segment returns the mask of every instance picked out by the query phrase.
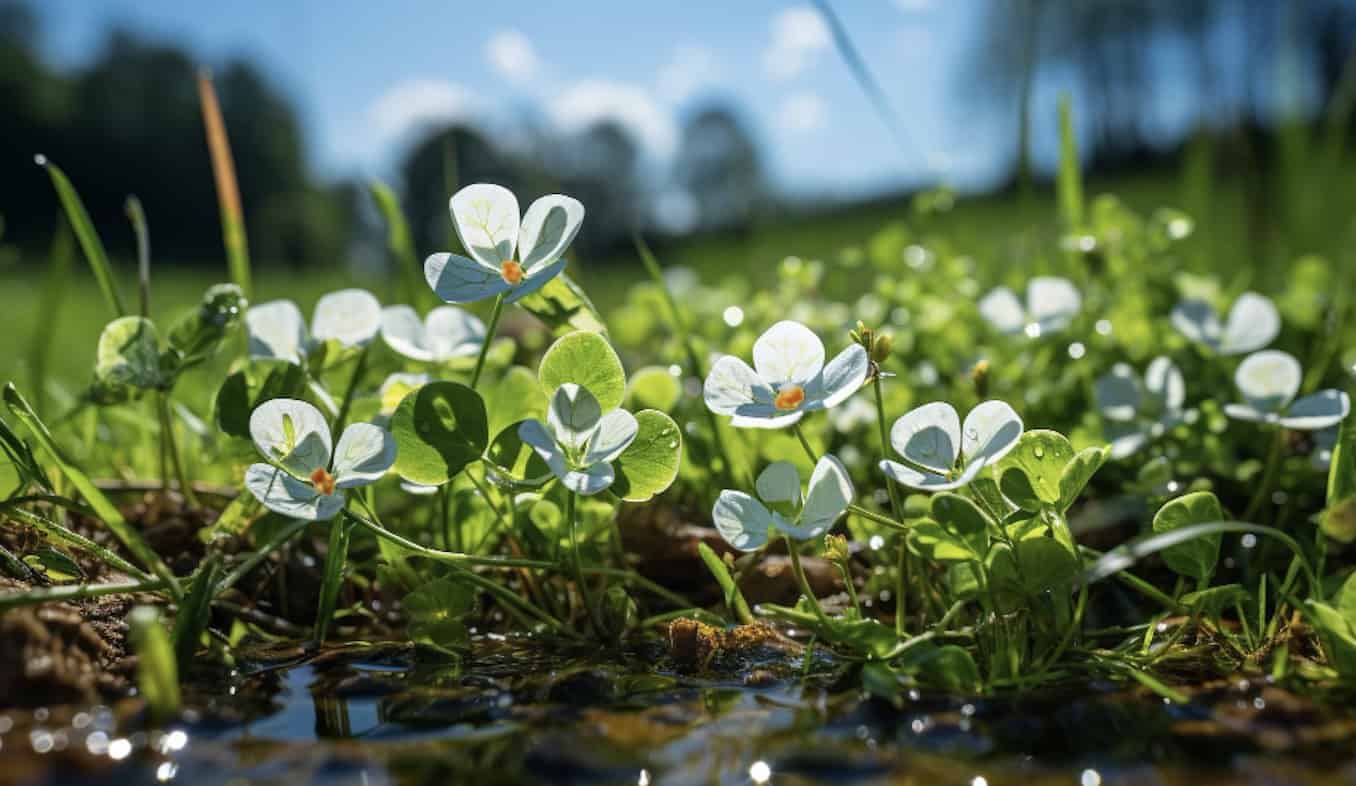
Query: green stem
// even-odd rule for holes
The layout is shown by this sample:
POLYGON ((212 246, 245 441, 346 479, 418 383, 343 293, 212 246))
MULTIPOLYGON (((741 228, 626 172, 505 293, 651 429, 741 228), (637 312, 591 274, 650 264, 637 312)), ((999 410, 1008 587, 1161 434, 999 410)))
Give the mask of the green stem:
POLYGON ((191 510, 202 507, 191 484, 188 480, 174 434, 173 422, 169 406, 169 394, 165 392, 159 394, 157 402, 161 426, 163 449, 169 454, 180 492, 191 510))
POLYGON ((1279 468, 1284 446, 1284 430, 1277 427, 1269 450, 1262 478, 1257 489, 1241 519, 1247 522, 1256 523, 1255 519, 1265 502, 1271 495, 1279 468))
POLYGON ((223 592, 236 584, 271 554, 276 551, 302 531, 310 523, 304 520, 293 520, 276 533, 225 576, 218 585, 216 590, 218 594, 223 592))
POLYGON ((20 592, 0 595, 0 612, 27 605, 74 600, 114 594, 153 592, 164 590, 169 586, 163 580, 151 579, 140 581, 128 581, 97 584, 82 584, 51 586, 20 592))
POLYGON ((908 525, 854 504, 849 504, 847 508, 847 512, 890 528, 902 532, 907 532, 911 529, 908 525))
MULTIPOLYGON (((878 419, 878 427, 881 446, 882 456, 888 455, 890 445, 883 398, 881 374, 877 373, 873 383, 874 396, 878 419)), ((887 479, 886 485, 891 507, 891 511, 895 519, 903 521, 902 508, 898 495, 898 490, 893 482, 887 479)))
POLYGON ((802 430, 799 422, 793 424, 792 429, 799 441, 807 456, 812 464, 817 463, 818 456, 809 443, 802 430))
POLYGON ((477 359, 471 379, 470 386, 474 390, 477 386, 485 364, 488 351, 495 336, 502 313, 506 295, 502 293, 496 298, 490 318, 484 340, 477 359))
POLYGON ((852 605, 856 611, 859 618, 863 617, 862 608, 855 587, 852 577, 848 561, 846 560, 838 563, 838 567, 842 575, 845 587, 852 605))
POLYGON ((100 559, 114 569, 143 581, 152 579, 149 574, 133 565, 109 549, 75 532, 56 522, 26 510, 10 502, 0 502, 0 510, 32 527, 54 542, 86 552, 100 559))
POLYGON ((314 632, 314 638, 319 643, 323 643, 337 604, 337 600, 343 579, 343 571, 347 556, 351 530, 347 522, 342 519, 335 519, 332 523, 324 575, 320 593, 314 632))
POLYGON ((595 634, 601 636, 604 631, 585 580, 580 553, 577 532, 577 510, 576 499, 577 495, 573 492, 568 493, 566 507, 566 515, 568 523, 572 562, 575 581, 580 593, 581 599, 586 608, 591 626, 595 634))
POLYGON ((831 627, 829 620, 819 603, 809 584, 801 563, 796 543, 787 536, 783 536, 785 541, 792 564, 793 572, 802 593, 807 600, 820 624, 827 630, 831 627))
POLYGON ((333 432, 336 438, 341 434, 346 424, 347 418, 359 384, 366 370, 371 344, 367 344, 361 349, 335 420, 333 432))

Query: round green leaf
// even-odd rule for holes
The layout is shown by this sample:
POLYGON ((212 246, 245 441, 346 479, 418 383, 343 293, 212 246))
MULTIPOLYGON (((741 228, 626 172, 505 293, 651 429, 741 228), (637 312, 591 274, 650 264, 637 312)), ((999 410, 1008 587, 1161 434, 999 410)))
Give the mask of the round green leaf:
POLYGON ((682 439, 680 429, 668 415, 655 410, 645 410, 635 413, 639 431, 631 444, 613 464, 617 476, 611 491, 628 501, 645 501, 666 490, 676 478, 681 461, 682 439))
POLYGON ((942 562, 968 562, 981 557, 965 541, 945 530, 936 522, 929 519, 917 519, 910 528, 908 545, 910 549, 920 556, 933 561, 942 562))
POLYGON ((965 497, 949 492, 942 492, 932 496, 930 508, 932 517, 944 530, 963 541, 974 554, 982 555, 988 552, 989 525, 990 520, 972 501, 965 497))
MULTIPOLYGON (((1153 519, 1152 528, 1155 533, 1168 532, 1188 525, 1223 521, 1225 517, 1218 499, 1212 492, 1201 491, 1188 494, 1169 501, 1158 512, 1153 519)), ((1222 534, 1216 533, 1196 538, 1164 549, 1162 555, 1164 561, 1173 571, 1203 583, 1212 575, 1218 560, 1222 534)))
POLYGON ((97 348, 95 375, 97 380, 105 384, 126 385, 145 389, 158 387, 162 381, 160 362, 158 333, 153 323, 144 317, 130 316, 115 319, 106 326, 100 336, 97 348))
POLYGON ((399 475, 409 481, 426 485, 440 485, 454 477, 466 466, 481 457, 488 443, 488 425, 484 403, 475 391, 462 384, 444 381, 430 383, 411 393, 402 400, 391 420, 390 426, 397 445, 397 458, 394 468, 399 475))
POLYGON ((673 409, 681 395, 681 386, 678 379, 665 368, 656 366, 649 366, 638 370, 631 377, 628 387, 628 406, 637 409, 654 409, 667 412, 673 409))
POLYGON ((1064 467, 1059 480, 1060 495, 1059 508, 1066 512, 1076 500, 1092 477, 1105 462, 1109 455, 1109 451, 1100 447, 1089 447, 1077 453, 1064 467))
POLYGON ((540 363, 538 376, 548 398, 563 384, 574 383, 588 390, 597 400, 604 413, 620 406, 624 398, 626 383, 623 367, 617 354, 605 338, 598 333, 579 331, 561 337, 547 350, 540 363))
POLYGON ((1046 430, 1033 430, 1023 434, 1014 448, 1001 462, 1004 467, 1018 467, 1023 471, 1036 497, 1042 502, 1053 505, 1061 501, 1061 479, 1065 467, 1074 456, 1072 446, 1068 439, 1057 432, 1046 430))
POLYGON ((489 424, 489 434, 498 435, 510 425, 526 419, 545 419, 548 401, 536 379, 528 368, 513 365, 487 393, 489 424))

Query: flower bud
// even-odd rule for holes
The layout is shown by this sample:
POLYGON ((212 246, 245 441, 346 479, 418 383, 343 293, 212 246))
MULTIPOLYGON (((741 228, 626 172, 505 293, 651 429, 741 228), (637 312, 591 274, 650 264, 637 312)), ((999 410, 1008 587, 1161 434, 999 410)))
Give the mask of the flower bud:
POLYGON ((875 337, 875 338, 868 350, 870 354, 870 358, 874 363, 879 364, 887 360, 893 348, 893 336, 888 333, 883 333, 875 337))
POLYGON ((848 559, 850 555, 847 538, 841 535, 828 535, 825 540, 825 557, 832 562, 839 563, 845 563, 848 559))
POLYGON ((987 398, 990 373, 990 362, 986 359, 981 359, 972 367, 970 375, 977 394, 982 399, 987 398))

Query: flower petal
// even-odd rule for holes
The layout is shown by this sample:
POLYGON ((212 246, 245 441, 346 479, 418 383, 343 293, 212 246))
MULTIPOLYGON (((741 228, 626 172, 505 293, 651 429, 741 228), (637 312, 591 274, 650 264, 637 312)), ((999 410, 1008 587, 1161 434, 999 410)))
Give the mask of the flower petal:
POLYGON ((304 319, 297 305, 289 300, 274 300, 247 309, 245 319, 248 335, 250 357, 281 360, 299 365, 307 350, 308 334, 304 319))
POLYGON ((355 423, 346 427, 341 435, 335 450, 333 471, 337 488, 349 488, 371 484, 381 478, 392 466, 396 457, 396 442, 389 431, 369 423, 355 423))
POLYGON ((563 271, 567 264, 567 260, 563 258, 527 274, 523 280, 509 292, 505 299, 505 303, 513 303, 536 292, 542 288, 563 271))
POLYGON ((778 461, 770 464, 760 473, 755 482, 755 488, 759 499, 766 503, 789 502, 793 505, 799 505, 802 491, 800 477, 793 463, 782 461, 778 461))
POLYGON ((536 419, 520 422, 517 432, 520 440, 531 447, 542 459, 554 475, 563 481, 570 470, 565 454, 561 447, 550 433, 547 425, 536 419))
POLYGON ((639 424, 634 415, 624 409, 616 409, 602 416, 594 430, 582 463, 589 465, 612 462, 628 448, 638 434, 639 424))
POLYGON ((316 306, 311 329, 313 338, 319 341, 335 340, 347 347, 365 346, 375 338, 382 325, 382 312, 380 303, 372 293, 362 289, 350 288, 329 293, 321 297, 316 306))
POLYGON ((553 437, 567 450, 576 451, 583 447, 598 427, 602 414, 599 402, 587 389, 573 383, 565 383, 560 386, 553 396, 548 412, 547 424, 553 437))
POLYGON ((1251 406, 1245 404, 1229 403, 1222 408, 1227 416, 1239 420, 1257 422, 1273 422, 1279 420, 1279 416, 1272 412, 1266 412, 1260 411, 1251 406))
POLYGON ((1263 350, 1250 355, 1242 361, 1235 373, 1235 383, 1249 405, 1262 412, 1279 413, 1293 399, 1299 388, 1302 380, 1302 373, 1300 363, 1288 353, 1277 350, 1263 350))
POLYGON ((869 371, 869 358, 865 349, 860 345, 854 344, 841 352, 826 365, 821 373, 809 386, 806 392, 807 400, 802 406, 807 412, 833 407, 841 403, 862 387, 869 371))
POLYGON ((478 354, 486 336, 486 327, 480 319, 466 310, 450 306, 440 306, 433 309, 425 319, 427 342, 434 357, 439 360, 463 357, 473 357, 478 354))
POLYGON ((508 290, 510 286, 498 271, 489 269, 474 260, 448 253, 438 253, 430 256, 425 260, 424 269, 426 281, 440 299, 448 303, 467 303, 494 297, 508 290))
POLYGON ((891 445, 898 454, 914 464, 943 475, 951 470, 960 454, 961 438, 961 428, 959 416, 950 404, 943 402, 932 402, 916 408, 897 419, 892 426, 890 433, 891 445))
POLYGON ((250 432, 257 449, 268 459, 300 477, 308 477, 315 469, 327 469, 330 461, 332 444, 328 423, 318 409, 306 401, 287 398, 276 398, 263 403, 250 414, 250 432))
POLYGON ((413 308, 407 305, 396 305, 383 308, 381 315, 381 335, 385 343, 396 353, 413 360, 426 362, 433 360, 434 354, 429 344, 429 338, 423 322, 413 308))
POLYGON ((580 229, 585 213, 584 206, 577 200, 564 195, 555 194, 541 197, 532 203, 523 217, 518 240, 518 249, 522 266, 529 276, 538 268, 550 265, 561 257, 580 229))
POLYGON ((1335 389, 1327 389, 1299 399, 1289 406, 1279 421, 1284 427, 1297 430, 1316 431, 1334 426, 1344 420, 1350 411, 1350 399, 1346 393, 1335 389))
POLYGON ((770 511, 752 496, 740 491, 724 490, 720 494, 712 510, 712 520, 719 533, 733 548, 742 551, 752 551, 763 547, 768 541, 768 533, 774 522, 770 511))
POLYGON ((1095 396, 1099 412, 1104 418, 1114 421, 1128 421, 1134 419, 1140 404, 1140 391, 1139 382, 1133 369, 1126 363, 1116 363, 1109 372, 1098 379, 1095 384, 1095 396))
POLYGON ((1226 355, 1240 354, 1260 349, 1267 345, 1278 335, 1281 325, 1280 315, 1271 299, 1254 292, 1245 292, 1237 298, 1230 310, 1219 344, 1219 353, 1226 355))
POLYGON ((816 377, 823 368, 825 353, 824 346, 818 337, 803 324, 785 319, 773 325, 757 339, 753 347, 753 360, 758 376, 768 383, 777 384, 789 382, 804 385, 816 377))
POLYGON ((476 260, 497 272, 502 262, 514 259, 515 244, 519 236, 520 216, 518 202, 512 192, 502 186, 482 183, 471 185, 461 189, 451 198, 449 206, 455 228, 464 249, 476 260))
POLYGON ((719 358, 714 364, 704 383, 703 395, 705 403, 711 411, 721 415, 735 415, 741 407, 753 404, 763 405, 775 412, 772 402, 774 395, 772 388, 751 368, 743 361, 733 356, 726 355, 719 358))
POLYGON ((1145 431, 1135 425, 1120 423, 1109 424, 1104 430, 1104 435, 1109 443, 1109 455, 1111 459, 1118 460, 1126 458, 1142 449, 1149 442, 1149 436, 1145 431))
POLYGON ((310 485, 268 464, 256 463, 248 467, 245 474, 245 485, 256 498, 268 509, 285 516, 299 519, 315 521, 332 519, 346 504, 343 495, 321 495, 310 485))
POLYGON ((1179 412, 1185 401, 1185 384, 1183 374, 1167 356, 1158 356, 1150 362, 1145 375, 1145 385, 1148 392, 1156 402, 1160 410, 1167 412, 1179 412))
POLYGON ((1081 297, 1078 291, 1069 280, 1059 277, 1035 277, 1028 282, 1027 295, 1029 316, 1039 327, 1042 335, 1058 331, 1066 327, 1078 313, 1081 307, 1081 297))
POLYGON ((1222 329, 1215 311, 1210 304, 1200 300, 1190 299, 1178 303, 1172 310, 1170 319, 1174 327, 1189 340, 1204 344, 1214 349, 1218 349, 1222 329))
POLYGON ((819 459, 811 475, 805 503, 796 526, 780 525, 780 529, 796 539, 804 540, 816 537, 830 529, 838 518, 845 512, 855 495, 855 491, 848 472, 836 456, 826 455, 819 459))
POLYGON ((735 428, 748 428, 770 430, 783 428, 794 424, 803 418, 806 413, 803 410, 786 415, 770 415, 762 416, 736 415, 731 418, 730 425, 735 428))
MULTIPOLYGON (((940 491, 956 489, 969 482, 973 476, 954 479, 948 479, 945 475, 929 472, 923 472, 901 463, 889 460, 884 460, 878 463, 882 471, 891 479, 907 487, 923 491, 940 491)), ((976 467, 975 474, 979 471, 976 467)))
POLYGON ((558 476, 563 486, 576 493, 587 496, 599 493, 610 487, 615 479, 615 470, 609 463, 598 463, 583 469, 573 469, 568 471, 562 476, 558 476))
POLYGON ((1023 433, 1023 422, 1010 405, 1000 400, 989 400, 979 404, 966 416, 962 431, 962 451, 967 471, 976 466, 986 466, 999 460, 1013 448, 1023 433))
POLYGON ((978 303, 978 308, 982 317, 1001 333, 1009 335, 1020 333, 1025 328, 1026 314, 1016 295, 1006 287, 997 287, 984 296, 978 303))

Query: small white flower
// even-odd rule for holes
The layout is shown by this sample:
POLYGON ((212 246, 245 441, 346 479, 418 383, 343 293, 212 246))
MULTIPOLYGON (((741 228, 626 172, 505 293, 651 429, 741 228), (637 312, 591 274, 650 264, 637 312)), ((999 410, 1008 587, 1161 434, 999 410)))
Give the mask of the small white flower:
POLYGON ((388 431, 369 423, 353 423, 341 434, 337 449, 332 449, 330 429, 324 417, 313 405, 301 400, 281 398, 268 401, 256 408, 250 417, 250 432, 256 447, 269 463, 254 463, 245 473, 245 485, 263 505, 272 511, 295 518, 315 521, 331 519, 344 508, 346 489, 368 485, 380 479, 395 462, 396 444, 388 431))
POLYGON ((1206 346, 1218 355, 1237 355, 1260 349, 1269 344, 1279 333, 1281 322, 1278 311, 1270 299, 1254 292, 1245 292, 1233 303, 1225 323, 1221 325, 1217 313, 1211 304, 1200 300, 1188 299, 1175 306, 1171 314, 1171 321, 1174 327, 1188 339, 1206 346))
POLYGON ((507 188, 491 184, 475 184, 461 189, 450 199, 450 211, 458 236, 471 258, 448 253, 433 254, 425 260, 425 279, 439 298, 450 303, 465 303, 505 295, 505 302, 513 302, 540 289, 563 270, 566 264, 562 256, 581 226, 585 211, 581 202, 564 195, 548 195, 535 200, 520 220, 518 200, 507 188))
POLYGON ((397 372, 388 375, 381 385, 378 392, 379 410, 381 416, 387 418, 391 416, 404 398, 411 393, 432 381, 432 377, 425 373, 409 373, 397 372))
POLYGON ((486 328, 479 318, 462 309, 451 306, 437 306, 421 321, 416 311, 408 305, 394 305, 381 311, 381 335, 386 344, 399 354, 414 361, 442 363, 459 358, 469 358, 477 356, 485 340, 486 328))
POLYGON ((568 382, 558 388, 552 399, 545 424, 535 419, 523 421, 518 430, 519 439, 534 449, 564 486, 571 491, 583 495, 596 494, 610 487, 616 478, 612 464, 630 445, 637 435, 639 424, 632 414, 620 408, 603 414, 598 401, 587 389, 568 382))
POLYGON ((826 365, 824 345, 805 325, 791 321, 782 321, 775 324, 759 337, 753 347, 754 369, 734 356, 723 356, 716 361, 704 383, 704 399, 709 409, 717 414, 733 416, 732 425, 737 427, 778 428, 796 423, 808 412, 830 408, 844 401, 864 384, 869 368, 868 357, 863 347, 855 344, 842 351, 826 365))
POLYGON ((1350 411, 1350 401, 1347 393, 1334 389, 1328 389, 1294 400, 1302 381, 1302 371, 1299 362, 1290 354, 1277 350, 1264 350, 1250 355, 1243 360, 1235 374, 1235 383, 1246 402, 1225 405, 1225 413, 1235 419, 1279 425, 1292 430, 1315 431, 1334 426, 1342 421, 1350 411))
POLYGON ((918 407, 896 420, 891 429, 890 442, 895 451, 906 460, 907 464, 886 460, 880 462, 881 469, 889 477, 905 486, 924 491, 938 491, 955 489, 968 484, 986 467, 995 463, 1014 447, 1023 432, 1023 422, 1006 402, 991 400, 977 405, 966 417, 963 428, 956 410, 946 402, 934 402, 918 407))
POLYGON ((788 462, 776 462, 768 466, 756 480, 757 498, 741 491, 723 490, 713 508, 712 517, 717 530, 730 545, 741 551, 753 551, 768 543, 770 530, 775 529, 797 540, 809 540, 826 533, 848 507, 855 495, 854 487, 843 464, 834 455, 825 455, 819 459, 812 473, 803 504, 800 479, 794 465, 788 462), (777 510, 769 509, 768 504, 788 510, 789 517, 777 510))
POLYGON ((1025 308, 1014 292, 1006 287, 998 287, 988 293, 978 303, 979 312, 995 329, 1006 335, 1024 333, 1032 339, 1060 331, 1069 325, 1081 309, 1081 296, 1072 283, 1062 277, 1035 277, 1028 282, 1025 308))
POLYGON ((277 360, 300 365, 317 344, 332 339, 349 348, 365 346, 375 338, 381 325, 381 306, 376 297, 363 289, 346 289, 325 294, 317 303, 309 333, 300 310, 293 301, 284 299, 271 301, 250 307, 245 314, 250 357, 277 360))
POLYGON ((1096 382, 1096 396, 1098 409, 1105 422, 1104 431, 1110 442, 1110 455, 1114 460, 1128 457, 1178 424, 1195 420, 1196 410, 1184 410, 1185 392, 1184 378, 1179 369, 1166 357, 1160 356, 1151 361, 1141 382, 1128 364, 1119 363, 1096 382))

